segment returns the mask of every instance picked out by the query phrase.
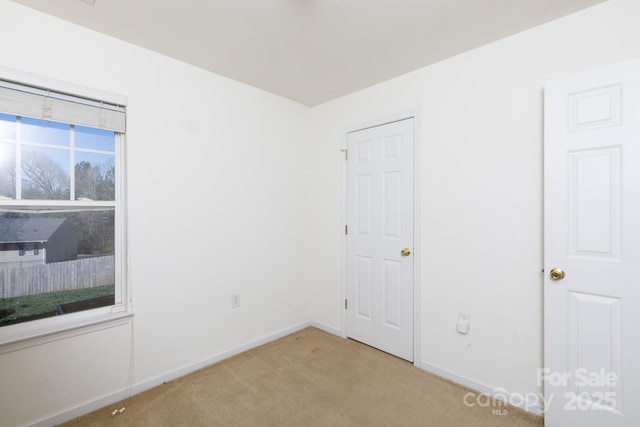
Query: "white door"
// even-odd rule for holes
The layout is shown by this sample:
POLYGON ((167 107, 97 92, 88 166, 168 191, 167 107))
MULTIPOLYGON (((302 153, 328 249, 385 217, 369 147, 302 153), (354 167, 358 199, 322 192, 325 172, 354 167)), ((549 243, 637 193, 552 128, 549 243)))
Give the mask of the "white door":
POLYGON ((407 119, 348 134, 347 195, 348 232, 347 237, 347 336, 407 360, 413 361, 413 273, 414 151, 414 119, 407 119))
POLYGON ((545 242, 544 351, 545 367, 540 376, 544 383, 545 398, 549 403, 545 417, 545 426, 580 427, 640 426, 640 61, 631 61, 583 73, 567 79, 549 82, 545 89, 545 242))

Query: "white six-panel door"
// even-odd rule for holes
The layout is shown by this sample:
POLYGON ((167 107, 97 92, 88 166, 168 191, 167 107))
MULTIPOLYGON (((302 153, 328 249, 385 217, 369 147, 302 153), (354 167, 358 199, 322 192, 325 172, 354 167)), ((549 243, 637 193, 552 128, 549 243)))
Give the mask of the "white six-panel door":
POLYGON ((544 325, 545 369, 540 375, 548 405, 544 420, 547 427, 640 426, 640 61, 631 61, 583 73, 573 77, 548 83, 545 89, 545 270, 544 325))
POLYGON ((348 151, 347 174, 347 211, 348 223, 347 246, 347 336, 407 360, 413 361, 413 252, 414 119, 408 119, 351 133, 347 137, 348 151))

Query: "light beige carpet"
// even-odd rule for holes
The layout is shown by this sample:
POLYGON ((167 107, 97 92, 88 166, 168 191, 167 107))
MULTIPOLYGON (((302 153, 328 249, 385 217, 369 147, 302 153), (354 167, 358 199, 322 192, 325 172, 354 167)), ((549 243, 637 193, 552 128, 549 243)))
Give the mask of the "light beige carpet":
POLYGON ((125 402, 126 410, 115 416, 111 416, 112 410, 123 407, 121 402, 69 422, 65 426, 344 426, 432 426, 436 427, 497 426, 522 427, 543 425, 542 419, 512 407, 467 407, 463 399, 468 390, 417 368, 407 362, 357 342, 340 338, 314 328, 309 328, 203 369, 130 398, 125 402), (491 412, 498 409, 501 415, 491 412))

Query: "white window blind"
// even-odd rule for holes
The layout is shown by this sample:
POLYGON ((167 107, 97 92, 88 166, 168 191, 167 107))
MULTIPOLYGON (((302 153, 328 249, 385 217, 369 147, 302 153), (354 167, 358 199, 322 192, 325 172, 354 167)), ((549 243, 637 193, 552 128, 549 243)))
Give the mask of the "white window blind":
POLYGON ((0 79, 0 111, 16 115, 46 120, 109 130, 124 133, 126 125, 125 107, 104 101, 84 98, 79 97, 48 89, 23 85, 0 79))

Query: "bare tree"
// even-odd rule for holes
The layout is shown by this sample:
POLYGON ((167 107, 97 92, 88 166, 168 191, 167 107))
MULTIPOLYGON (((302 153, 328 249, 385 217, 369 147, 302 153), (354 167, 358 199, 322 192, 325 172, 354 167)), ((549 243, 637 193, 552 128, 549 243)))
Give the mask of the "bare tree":
POLYGON ((2 197, 15 198, 16 184, 16 178, 15 159, 14 158, 10 159, 7 159, 3 161, 0 158, 0 198, 2 197))
POLYGON ((85 197, 94 200, 115 200, 115 167, 103 164, 93 166, 90 162, 83 161, 76 164, 75 169, 76 197, 85 197))
POLYGON ((68 199, 70 188, 68 175, 57 163, 44 153, 39 151, 29 151, 24 154, 22 164, 23 180, 23 197, 31 199, 68 199))

